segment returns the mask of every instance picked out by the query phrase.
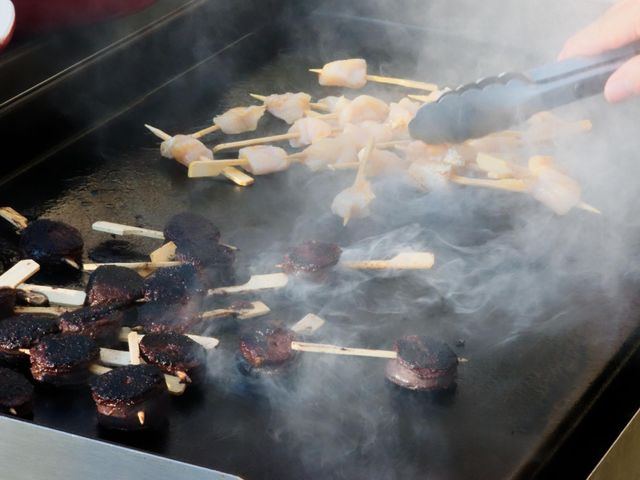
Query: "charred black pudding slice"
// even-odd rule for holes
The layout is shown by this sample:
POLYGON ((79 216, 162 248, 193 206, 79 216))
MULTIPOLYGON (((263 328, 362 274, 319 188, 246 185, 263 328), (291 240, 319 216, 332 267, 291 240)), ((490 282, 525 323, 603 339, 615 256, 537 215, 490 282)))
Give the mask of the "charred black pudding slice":
POLYGON ((423 391, 442 390, 449 388, 454 384, 457 373, 458 357, 446 343, 424 336, 406 336, 396 341, 395 348, 398 354, 397 358, 388 362, 386 368, 386 376, 388 380, 404 388, 423 391))
POLYGON ((104 304, 108 304, 127 305, 144 296, 144 280, 138 273, 131 269, 117 266, 101 266, 91 273, 86 287, 87 297, 87 304, 92 306, 104 304))
POLYGON ((144 299, 147 301, 153 301, 167 304, 188 303, 191 299, 202 295, 203 289, 194 266, 190 264, 186 264, 174 267, 159 268, 144 281, 145 291, 144 299))
POLYGON ((180 377, 189 382, 197 382, 203 379, 206 366, 206 352, 204 347, 187 336, 173 332, 165 333, 146 334, 141 340, 139 345, 141 358, 146 362, 155 365, 166 373, 180 377))
POLYGON ((13 367, 27 367, 29 364, 29 357, 27 354, 20 352, 20 349, 28 349, 33 346, 45 336, 59 332, 59 326, 57 318, 52 316, 24 314, 8 318, 0 322, 0 364, 13 367))
POLYGON ((287 363, 293 358, 295 354, 291 347, 291 343, 295 337, 294 332, 281 326, 279 323, 271 321, 261 321, 250 327, 246 328, 241 332, 240 339, 240 353, 242 358, 250 367, 257 368, 266 368, 269 370, 276 368, 287 363))
POLYGON ((166 241, 172 241, 179 246, 186 242, 207 243, 218 243, 220 236, 220 231, 214 224, 204 217, 195 213, 183 212, 172 217, 166 224, 163 232, 166 241))
POLYGON ((0 319, 13 315, 15 304, 16 304, 17 294, 15 289, 8 287, 0 287, 0 319))
POLYGON ((32 407, 33 393, 34 389, 30 382, 22 375, 10 369, 0 367, 0 413, 9 414, 22 417, 27 417, 32 415, 32 407))
POLYGON ((20 251, 24 258, 30 258, 44 266, 58 267, 65 265, 64 259, 72 260, 81 267, 84 244, 79 231, 75 228, 62 222, 44 219, 31 222, 22 232, 19 244, 20 251))
POLYGON ((106 428, 112 429, 132 431, 156 428, 162 425, 166 421, 169 402, 169 396, 163 374, 158 367, 151 365, 131 365, 112 370, 91 380, 92 397, 97 407, 98 419, 99 424, 106 428))
POLYGON ((286 273, 314 273, 337 264, 340 258, 342 251, 337 244, 316 241, 312 240, 303 243, 295 247, 285 255, 282 267, 286 273))
POLYGON ((30 350, 31 360, 31 371, 33 378, 38 381, 56 386, 67 386, 84 384, 90 376, 90 365, 98 360, 100 352, 98 346, 93 339, 82 335, 52 335, 42 338, 40 342, 30 350))
POLYGON ((189 305, 169 305, 157 302, 151 302, 146 304, 141 305, 136 308, 137 318, 132 326, 135 327, 140 327, 140 331, 147 333, 173 332, 182 333, 192 331, 192 328, 200 322, 200 317, 196 310, 189 305))
POLYGON ((90 337, 95 340, 98 345, 103 346, 112 346, 118 342, 119 331, 122 326, 124 318, 124 313, 109 306, 103 306, 102 305, 85 307, 64 313, 59 317, 60 327, 63 333, 81 334, 90 337))

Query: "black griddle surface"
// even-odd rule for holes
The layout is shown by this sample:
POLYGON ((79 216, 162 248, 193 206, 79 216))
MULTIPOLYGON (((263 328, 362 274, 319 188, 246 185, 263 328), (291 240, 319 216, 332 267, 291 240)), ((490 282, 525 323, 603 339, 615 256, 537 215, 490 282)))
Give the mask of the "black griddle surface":
MULTIPOLYGON (((249 101, 245 94, 303 90, 322 93, 305 69, 346 53, 368 54, 375 64, 415 77, 405 56, 390 56, 390 47, 365 44, 354 53, 341 41, 314 43, 313 29, 294 30, 295 48, 278 36, 269 49, 280 53, 265 63, 243 68, 240 76, 221 79, 218 73, 225 63, 242 58, 252 61, 265 47, 260 36, 250 37, 169 84, 126 112, 2 188, 0 203, 8 203, 31 218, 42 216, 69 222, 82 231, 89 252, 109 238, 90 229, 95 220, 108 220, 160 229, 171 215, 188 209, 205 215, 220 227, 223 241, 239 247, 239 281, 253 273, 270 273, 288 246, 309 239, 336 242, 348 249, 358 245, 360 254, 400 243, 436 251, 437 267, 428 273, 374 276, 354 274, 339 275, 328 287, 298 286, 258 296, 274 310, 272 316, 291 324, 310 311, 328 320, 313 340, 373 348, 391 348, 394 339, 407 334, 430 334, 453 345, 462 338, 467 344, 454 350, 470 361, 460 366, 457 390, 442 395, 416 395, 393 388, 384 379, 384 360, 348 358, 306 354, 285 374, 268 379, 251 379, 239 373, 235 357, 237 337, 233 328, 211 330, 221 338, 221 346, 210 354, 210 381, 172 401, 170 424, 164 432, 147 436, 112 434, 98 429, 88 391, 37 391, 34 422, 86 436, 111 441, 252 479, 512 478, 526 474, 547 457, 614 370, 637 345, 637 317, 631 300, 637 291, 630 277, 612 298, 589 272, 569 272, 547 287, 558 290, 535 309, 535 319, 523 310, 519 319, 507 305, 511 295, 526 297, 525 286, 506 282, 504 295, 493 295, 492 302, 464 310, 456 308, 465 292, 451 292, 438 281, 460 262, 477 266, 478 282, 482 282, 482 262, 491 256, 491 244, 500 234, 522 227, 519 213, 542 210, 532 202, 504 194, 458 189, 433 200, 396 183, 385 186, 370 219, 354 220, 345 230, 329 210, 330 199, 353 178, 333 173, 310 174, 300 166, 284 174, 257 178, 255 185, 244 190, 221 180, 188 180, 184 168, 159 156, 156 139, 141 126, 148 122, 172 133, 203 126, 214 113, 249 101), (438 209, 439 202, 459 202, 455 215, 438 209), (315 65, 309 65, 310 49, 319 58, 315 65), (381 244, 365 240, 387 234, 381 244), (396 205, 407 207, 400 216, 396 205)), ((520 274, 543 283, 548 278, 544 266, 551 255, 512 250, 503 262, 486 267, 485 275, 520 274)), ((562 219, 540 212, 559 232, 549 243, 560 242, 568 231, 605 236, 610 229, 605 220, 577 211, 562 219)), ((160 245, 155 240, 126 238, 131 251, 145 253, 160 245)), ((446 51, 460 50, 461 69, 472 61, 461 45, 447 44, 446 51)), ((282 131, 282 125, 271 120, 261 131, 282 131)), ((328 27, 320 19, 314 27, 328 27)))

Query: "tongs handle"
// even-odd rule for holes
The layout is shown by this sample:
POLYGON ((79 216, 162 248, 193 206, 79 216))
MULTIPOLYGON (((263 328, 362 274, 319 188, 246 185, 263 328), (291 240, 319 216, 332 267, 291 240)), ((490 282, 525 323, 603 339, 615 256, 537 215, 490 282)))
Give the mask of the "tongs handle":
POLYGON ((552 108, 600 93, 610 75, 629 59, 640 53, 640 41, 624 47, 606 52, 595 56, 574 58, 535 68, 529 71, 524 75, 538 87, 530 91, 532 97, 539 96, 538 102, 541 108, 552 108))

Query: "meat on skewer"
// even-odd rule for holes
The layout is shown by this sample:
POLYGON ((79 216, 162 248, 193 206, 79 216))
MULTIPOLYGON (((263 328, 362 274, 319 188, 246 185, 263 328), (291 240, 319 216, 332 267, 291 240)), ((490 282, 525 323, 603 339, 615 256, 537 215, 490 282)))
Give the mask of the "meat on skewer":
POLYGON ((0 367, 0 413, 5 414, 9 414, 20 417, 30 417, 32 413, 34 387, 24 376, 10 369, 0 367))
POLYGON ((286 123, 291 124, 304 116, 306 112, 310 110, 311 106, 311 96, 303 92, 295 93, 288 92, 283 94, 275 94, 267 96, 251 95, 253 97, 263 101, 267 111, 276 117, 285 121, 286 123))
POLYGON ((109 429, 132 431, 151 429, 157 428, 163 425, 168 417, 169 397, 165 378, 160 369, 152 365, 130 365, 114 369, 96 377, 91 382, 91 393, 97 409, 99 425, 109 429))
POLYGON ((340 258, 342 251, 337 244, 315 241, 311 240, 303 243, 295 247, 284 256, 284 260, 282 266, 283 271, 288 274, 298 274, 311 275, 312 280, 323 281, 327 278, 324 270, 337 264, 340 258))
POLYGON ((195 267, 191 264, 186 264, 176 267, 171 267, 159 269, 144 280, 145 290, 144 300, 150 302, 157 302, 167 304, 173 304, 178 303, 185 304, 189 303, 192 299, 197 299, 202 293, 203 289, 201 284, 195 267))
POLYGON ((289 141, 290 145, 295 148, 307 146, 323 138, 331 136, 333 130, 330 124, 320 119, 309 117, 311 118, 302 118, 294 122, 288 131, 288 134, 292 136, 289 141))
POLYGON ((13 315, 14 310, 16 303, 17 298, 17 294, 15 289, 10 287, 0 287, 0 319, 13 315))
POLYGON ((383 101, 375 97, 367 95, 360 95, 351 101, 339 111, 338 118, 340 125, 344 126, 350 123, 359 123, 367 121, 384 122, 387 118, 389 114, 389 106, 383 101))
POLYGON ((29 349, 38 343, 44 337, 60 331, 58 320, 55 316, 23 314, 8 318, 0 322, 0 363, 5 366, 19 368, 28 367, 29 363, 29 356, 21 351, 23 349, 29 349))
POLYGON ((188 135, 178 134, 162 142, 160 148, 162 157, 173 159, 188 167, 191 162, 198 160, 202 157, 213 160, 213 152, 198 140, 188 135))
POLYGON ((193 330, 194 326, 200 322, 200 317, 196 310, 190 305, 175 304, 173 305, 160 302, 150 302, 136 307, 137 318, 132 326, 139 327, 141 332, 148 333, 155 333, 170 332, 185 333, 193 330))
POLYGON ((430 391, 447 389, 453 385, 457 376, 458 357, 446 343, 423 336, 406 336, 396 341, 395 346, 398 358, 389 360, 385 370, 387 379, 400 387, 412 390, 430 391))
POLYGON ((86 289, 87 296, 86 301, 88 305, 92 306, 105 305, 109 304, 121 306, 130 304, 144 296, 144 281, 142 277, 132 269, 123 267, 113 266, 101 266, 94 270, 89 277, 86 289))
MULTIPOLYGON (((236 107, 229 110, 224 113, 213 118, 214 125, 218 127, 224 134, 238 134, 257 130, 258 123, 264 114, 265 110, 265 106, 257 106, 253 105, 248 107, 236 107)), ((201 137, 202 135, 194 134, 195 137, 201 137)))
POLYGON ((359 150, 366 146, 370 139, 373 139, 375 145, 392 141, 394 136, 393 130, 387 125, 373 121, 366 121, 356 124, 349 123, 344 126, 343 135, 351 140, 359 150))
POLYGON ((169 242, 172 241, 178 245, 184 242, 207 242, 218 243, 220 239, 220 230, 208 219, 201 215, 189 212, 184 212, 172 216, 166 224, 163 231, 165 241, 169 242))
POLYGON ((421 189, 426 191, 441 190, 447 187, 453 173, 451 165, 440 162, 421 161, 412 163, 409 167, 407 173, 412 184, 421 189))
POLYGON ((311 69, 311 71, 319 74, 319 84, 325 86, 337 86, 357 89, 365 86, 368 81, 403 86, 409 88, 431 91, 439 90, 437 86, 433 84, 399 78, 371 75, 367 74, 367 64, 366 60, 358 58, 339 60, 325 64, 322 69, 311 69))
POLYGON ((315 171, 319 170, 331 164, 335 164, 357 162, 358 145, 351 136, 343 135, 335 137, 329 137, 320 139, 310 145, 298 154, 294 155, 302 159, 302 161, 310 170, 315 171))
POLYGON ((397 102, 393 102, 389 104, 389 113, 385 123, 389 125, 394 130, 400 130, 405 132, 408 127, 409 123, 415 116, 421 105, 406 97, 397 102))
POLYGON ((206 368, 206 352, 204 347, 185 335, 173 332, 166 333, 153 333, 144 335, 139 344, 140 357, 147 363, 155 365, 166 373, 177 376, 187 383, 197 383, 203 380, 206 368))
POLYGON ((285 328, 278 323, 271 321, 264 321, 244 329, 240 336, 240 344, 241 368, 248 373, 256 370, 267 373, 273 373, 283 366, 291 361, 295 354, 291 348, 291 343, 295 337, 295 332, 285 328))
POLYGON ((81 269, 84 244, 81 234, 77 229, 65 223, 46 219, 40 219, 29 223, 27 227, 21 232, 19 247, 23 257, 32 259, 42 266, 57 267, 70 265, 74 268, 81 269))
POLYGON ((49 335, 42 338, 35 346, 30 349, 31 373, 35 380, 55 386, 71 386, 85 383, 91 375, 90 366, 100 358, 100 350, 95 341, 84 335, 49 335))
POLYGON ((64 313, 59 317, 61 331, 66 334, 79 334, 87 336, 91 338, 100 346, 108 347, 112 346, 118 342, 118 335, 124 319, 124 313, 118 310, 114 310, 114 305, 98 305, 96 306, 89 306, 64 313))

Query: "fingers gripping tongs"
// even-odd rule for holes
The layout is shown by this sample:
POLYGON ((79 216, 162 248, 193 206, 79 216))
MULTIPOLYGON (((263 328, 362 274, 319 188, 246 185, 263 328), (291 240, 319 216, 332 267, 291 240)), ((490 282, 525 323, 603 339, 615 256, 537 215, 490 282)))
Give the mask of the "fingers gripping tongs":
POLYGON ((571 59, 535 68, 523 73, 504 73, 498 76, 485 78, 445 93, 435 102, 422 106, 409 126, 411 137, 431 144, 456 143, 473 138, 478 138, 494 132, 506 129, 527 119, 537 112, 554 108, 602 92, 608 77, 627 60, 640 52, 640 41, 633 44, 592 57, 571 59))

